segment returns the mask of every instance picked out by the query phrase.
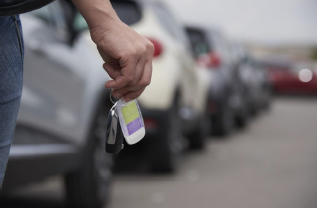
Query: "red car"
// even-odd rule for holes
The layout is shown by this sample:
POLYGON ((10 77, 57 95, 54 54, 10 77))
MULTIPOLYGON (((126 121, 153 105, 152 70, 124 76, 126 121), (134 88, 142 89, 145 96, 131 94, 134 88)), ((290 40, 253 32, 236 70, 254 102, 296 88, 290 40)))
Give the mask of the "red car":
POLYGON ((312 64, 306 63, 302 63, 291 61, 267 61, 263 64, 268 68, 269 73, 269 77, 272 84, 273 89, 276 93, 283 94, 317 94, 317 73, 315 68, 312 64))

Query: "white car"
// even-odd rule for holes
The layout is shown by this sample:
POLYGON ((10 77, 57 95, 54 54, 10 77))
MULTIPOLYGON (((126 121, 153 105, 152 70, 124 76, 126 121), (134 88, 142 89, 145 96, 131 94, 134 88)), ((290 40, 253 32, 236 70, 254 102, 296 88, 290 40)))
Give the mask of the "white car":
POLYGON ((192 148, 203 148, 205 138, 208 133, 207 131, 210 127, 205 111, 207 100, 207 92, 209 84, 209 76, 206 76, 206 70, 197 67, 192 55, 188 38, 182 25, 162 2, 158 1, 135 0, 131 1, 125 0, 112 1, 113 6, 121 20, 127 24, 140 34, 151 40, 155 47, 152 80, 150 84, 138 100, 141 108, 146 128, 146 138, 144 142, 147 147, 150 158, 151 170, 173 172, 177 166, 183 148, 182 133, 189 139, 189 143, 192 148))
MULTIPOLYGON (((29 14, 22 15, 23 28, 25 43, 24 87, 14 140, 11 150, 4 186, 4 191, 22 185, 41 180, 54 175, 63 175, 65 179, 67 200, 72 207, 102 207, 108 200, 112 178, 112 157, 105 153, 104 139, 106 130, 108 112, 112 105, 109 101, 110 90, 105 90, 104 85, 110 78, 102 67, 103 62, 99 55, 87 29, 86 23, 76 10, 66 1, 57 1, 47 6, 29 14)), ((190 54, 184 32, 162 4, 136 1, 114 1, 113 5, 122 20, 143 35, 151 39, 156 47, 152 83, 139 99, 146 126, 147 136, 143 143, 147 145, 150 154, 152 169, 162 171, 174 171, 177 165, 182 151, 182 129, 186 129, 190 137, 191 147, 202 148, 204 143, 204 129, 205 110, 208 80, 204 70, 196 68, 194 61, 190 54), (186 121, 183 127, 181 121, 186 121)))

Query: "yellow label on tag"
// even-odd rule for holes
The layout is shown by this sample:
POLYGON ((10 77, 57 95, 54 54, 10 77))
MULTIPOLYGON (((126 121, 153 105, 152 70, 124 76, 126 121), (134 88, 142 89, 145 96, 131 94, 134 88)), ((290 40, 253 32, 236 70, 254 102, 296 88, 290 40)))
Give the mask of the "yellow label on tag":
POLYGON ((128 104, 123 107, 122 108, 122 113, 126 124, 128 124, 135 120, 135 119, 139 118, 139 115, 137 107, 135 101, 132 102, 128 104))

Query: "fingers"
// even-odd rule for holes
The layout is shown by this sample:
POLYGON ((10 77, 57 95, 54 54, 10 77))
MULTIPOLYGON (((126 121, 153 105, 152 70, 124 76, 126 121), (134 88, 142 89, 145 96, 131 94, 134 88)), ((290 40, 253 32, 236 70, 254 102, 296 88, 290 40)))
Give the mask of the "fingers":
POLYGON ((139 53, 139 59, 136 66, 136 70, 135 74, 134 79, 129 85, 134 86, 138 83, 142 75, 145 68, 145 66, 147 62, 152 60, 153 53, 152 50, 152 43, 148 41, 148 40, 144 38, 143 41, 143 43, 139 45, 138 49, 139 53))
POLYGON ((105 63, 103 67, 105 70, 113 80, 108 81, 105 85, 105 87, 114 89, 113 96, 119 98, 125 96, 130 99, 135 99, 142 93, 151 80, 152 68, 152 62, 154 47, 152 43, 147 39, 141 36, 127 26, 123 24, 108 30, 104 34, 109 34, 103 36, 100 41, 97 41, 97 47, 99 52, 105 63), (116 31, 121 28, 121 31, 116 31))
POLYGON ((142 93, 146 87, 150 84, 151 80, 152 70, 152 62, 150 61, 145 64, 143 73, 140 80, 139 81, 135 86, 131 86, 127 85, 126 87, 118 89, 115 89, 112 94, 113 96, 114 97, 119 98, 124 97, 125 101, 128 97, 128 99, 135 99, 141 95, 142 94, 135 93, 132 92, 140 92, 142 89, 142 93))
POLYGON ((122 98, 123 96, 129 92, 134 91, 136 90, 132 90, 131 87, 123 87, 125 88, 117 89, 113 90, 112 95, 114 97, 118 99, 122 98))
POLYGON ((143 73, 139 83, 138 84, 142 85, 140 86, 145 86, 145 87, 149 85, 150 85, 151 81, 152 73, 152 60, 151 60, 149 61, 148 61, 145 65, 143 73))
MULTIPOLYGON (((145 69, 145 66, 147 63, 152 61, 154 51, 154 47, 152 43, 147 39, 143 37, 141 37, 141 41, 137 42, 136 40, 134 43, 135 50, 130 50, 133 52, 128 53, 120 59, 120 63, 121 67, 123 67, 121 71, 124 78, 125 76, 128 83, 123 83, 130 86, 136 86, 138 91, 140 88, 138 85, 143 74, 145 69)), ((116 89, 121 88, 123 88, 118 86, 117 85, 116 89)))
POLYGON ((120 75, 114 78, 114 80, 108 81, 106 84, 106 88, 120 89, 126 86, 132 82, 134 78, 134 74, 136 66, 136 60, 129 60, 126 63, 120 64, 122 68, 122 64, 123 66, 123 67, 120 72, 120 75))
POLYGON ((133 86, 137 85, 137 84, 139 81, 143 73, 144 68, 146 63, 146 57, 142 56, 140 60, 138 62, 136 66, 136 69, 133 81, 128 85, 133 86))
POLYGON ((140 90, 127 93, 124 97, 125 102, 128 102, 139 97, 143 92, 145 89, 145 87, 141 89, 140 90))
POLYGON ((121 75, 121 71, 120 70, 115 68, 112 64, 105 63, 104 62, 103 67, 108 74, 112 79, 116 79, 117 77, 121 75))

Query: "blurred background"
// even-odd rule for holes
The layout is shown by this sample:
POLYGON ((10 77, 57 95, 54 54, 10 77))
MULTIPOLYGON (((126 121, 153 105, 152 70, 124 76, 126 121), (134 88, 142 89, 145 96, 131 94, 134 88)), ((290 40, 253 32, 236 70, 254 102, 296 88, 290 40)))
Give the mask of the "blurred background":
POLYGON ((151 84, 138 100, 143 116, 146 132, 145 138, 133 147, 125 144, 123 149, 117 156, 105 153, 105 138, 108 113, 113 104, 109 101, 110 91, 104 88, 104 83, 110 79, 102 67, 103 63, 90 37, 87 24, 70 1, 58 0, 37 11, 21 15, 25 45, 24 88, 15 136, 11 151, 3 190, 0 194, 0 206, 4 208, 20 207, 62 208, 67 207, 90 208, 120 208, 124 207, 137 208, 161 207, 168 208, 210 208, 255 208, 317 208, 317 174, 317 110, 317 2, 313 0, 221 0, 111 0, 113 6, 121 20, 154 43, 153 76, 151 84))

